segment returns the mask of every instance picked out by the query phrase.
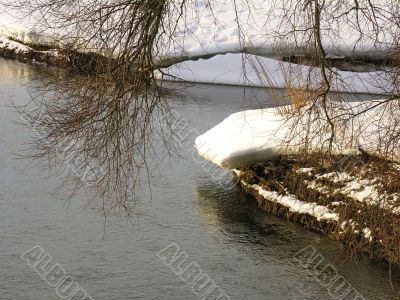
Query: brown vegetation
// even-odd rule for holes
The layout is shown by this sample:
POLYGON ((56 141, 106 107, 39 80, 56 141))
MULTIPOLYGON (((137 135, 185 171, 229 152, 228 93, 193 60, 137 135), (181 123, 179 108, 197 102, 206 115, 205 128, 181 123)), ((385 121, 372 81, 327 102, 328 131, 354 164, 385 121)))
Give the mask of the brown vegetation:
MULTIPOLYGON (((246 184, 256 184, 267 190, 276 191, 282 195, 292 194, 301 201, 326 206, 339 215, 339 222, 318 221, 314 216, 292 212, 286 207, 263 198, 250 186, 242 184, 244 189, 256 197, 261 208, 267 212, 293 220, 312 230, 318 231, 344 243, 350 256, 356 256, 361 253, 368 253, 372 256, 383 258, 394 264, 400 264, 400 220, 399 216, 400 198, 396 198, 400 193, 400 170, 396 164, 374 157, 362 155, 358 156, 339 156, 322 158, 320 155, 303 157, 283 157, 277 161, 264 164, 260 164, 240 169, 243 173, 239 176, 246 184), (344 186, 352 184, 352 180, 358 181, 369 184, 375 188, 378 196, 375 203, 361 202, 344 186), (338 181, 329 180, 325 175, 344 173, 352 178, 348 180, 338 181), (368 228, 371 232, 371 240, 363 235, 363 228, 368 228), (306 172, 299 172, 300 168, 311 168, 306 172), (376 176, 377 172, 381 176, 376 176)), ((353 193, 361 192, 369 186, 356 187, 353 193)), ((371 195, 372 199, 377 195, 371 195)))

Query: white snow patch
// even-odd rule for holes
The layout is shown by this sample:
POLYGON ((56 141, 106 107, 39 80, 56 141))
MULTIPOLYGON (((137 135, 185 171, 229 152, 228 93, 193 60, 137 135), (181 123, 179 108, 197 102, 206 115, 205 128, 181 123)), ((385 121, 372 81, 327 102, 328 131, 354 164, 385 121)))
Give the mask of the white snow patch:
MULTIPOLYGON (((295 15, 296 20, 289 20, 284 7, 295 9, 292 4, 278 1, 272 1, 252 0, 249 7, 246 1, 212 1, 200 0, 193 2, 193 6, 188 6, 185 20, 181 19, 177 26, 174 38, 177 43, 171 43, 170 48, 164 50, 163 56, 194 56, 219 53, 236 52, 246 49, 257 51, 268 57, 280 56, 291 56, 307 49, 305 45, 310 41, 308 35, 304 28, 303 20, 307 20, 307 12, 297 11, 295 15), (282 23, 283 19, 289 22, 295 22, 299 29, 295 36, 287 33, 291 30, 282 23), (282 38, 282 33, 286 33, 285 38, 282 38), (237 21, 241 25, 239 30, 237 21)), ((324 32, 322 41, 326 49, 327 56, 331 58, 351 57, 356 51, 366 57, 376 57, 382 54, 391 45, 390 35, 378 34, 378 42, 375 40, 376 36, 372 26, 368 26, 362 17, 361 22, 364 28, 364 33, 360 38, 359 33, 353 24, 344 22, 340 24, 334 22, 328 23, 330 28, 322 28, 324 32)), ((41 16, 37 14, 21 20, 21 13, 7 9, 0 5, 3 10, 0 14, 0 21, 2 25, 22 34, 34 31, 41 16)), ((373 2, 377 8, 386 9, 391 1, 385 0, 373 2)), ((66 28, 61 28, 60 31, 70 31, 74 33, 74 24, 66 28)), ((348 8, 353 7, 349 3, 348 8)))
POLYGON ((217 125, 202 135, 196 138, 195 143, 199 155, 219 166, 226 169, 230 169, 258 162, 263 162, 279 156, 283 152, 282 143, 286 133, 284 126, 284 121, 274 110, 268 109, 263 110, 251 110, 232 114, 221 123, 217 125))
POLYGON ((363 228, 363 232, 364 238, 368 239, 371 243, 372 241, 372 233, 370 229, 368 228, 363 228))
POLYGON ((300 169, 296 170, 296 173, 299 173, 297 174, 301 173, 306 174, 311 176, 312 175, 312 171, 315 169, 311 167, 309 168, 298 168, 300 169))
MULTIPOLYGON (((291 212, 295 212, 301 214, 307 214, 311 216, 316 217, 318 221, 325 220, 333 221, 337 222, 339 219, 339 215, 327 207, 319 205, 315 203, 310 203, 298 200, 294 195, 281 195, 274 191, 268 191, 264 189, 260 186, 256 184, 250 185, 243 180, 240 182, 245 186, 251 187, 258 192, 261 196, 267 200, 280 204, 288 208, 291 212)), ((233 171, 240 177, 241 172, 237 170, 233 171)))
MULTIPOLYGON (((240 54, 229 53, 224 55, 217 55, 208 59, 199 59, 195 61, 188 61, 176 64, 162 71, 170 75, 163 77, 167 80, 176 80, 176 78, 191 82, 254 86, 258 87, 285 88, 289 83, 291 87, 296 88, 304 87, 310 80, 316 86, 321 77, 320 69, 307 66, 294 64, 280 61, 273 59, 249 54, 244 56, 240 54)), ((390 84, 384 72, 365 72, 361 73, 342 71, 333 68, 331 87, 333 91, 344 92, 384 94, 390 89, 390 84)), ((156 75, 161 79, 161 74, 156 75)))
POLYGON ((370 205, 380 204, 380 199, 378 191, 374 180, 360 179, 349 174, 344 172, 332 172, 321 175, 317 175, 315 179, 327 179, 334 183, 345 183, 344 187, 340 188, 337 192, 348 195, 350 197, 360 202, 364 202, 370 205))
MULTIPOLYGON (((309 128, 314 134, 307 137, 310 147, 319 150, 324 150, 323 146, 325 141, 329 138, 329 133, 321 127, 326 123, 310 122, 314 118, 307 114, 303 114, 294 132, 291 123, 291 119, 287 119, 280 113, 284 110, 290 110, 290 106, 285 107, 242 111, 231 115, 205 133, 196 138, 195 145, 200 156, 225 169, 231 169, 273 159, 281 155, 294 154, 303 150, 303 145, 305 132, 303 128, 309 128)), ((341 116, 346 120, 346 115, 355 114, 362 109, 371 108, 368 112, 352 119, 352 127, 336 134, 333 146, 333 153, 340 154, 358 154, 361 149, 372 154, 379 155, 384 149, 386 139, 389 144, 391 136, 378 128, 383 128, 382 121, 386 128, 393 128, 396 124, 397 120, 389 117, 390 111, 388 107, 376 105, 381 101, 358 102, 342 103, 343 107, 333 108, 333 113, 339 116, 335 122, 339 124, 341 116)), ((368 185, 369 181, 350 182, 346 189, 351 195, 360 199, 366 199, 374 190, 370 189, 363 192, 357 190, 361 187, 368 185)), ((349 181, 348 174, 332 174, 324 174, 322 178, 333 178, 338 181, 349 181)), ((392 153, 395 159, 400 160, 400 150, 392 153)), ((336 105, 333 101, 332 105, 336 105)))
MULTIPOLYGON (((300 10, 295 13, 295 19, 287 20, 290 18, 284 8, 293 7, 292 4, 281 1, 273 1, 251 0, 251 9, 246 5, 247 1, 220 1, 212 4, 212 11, 207 8, 209 1, 196 1, 197 10, 189 11, 186 20, 186 24, 180 22, 176 34, 176 38, 180 43, 169 50, 169 54, 195 56, 201 54, 212 54, 224 52, 237 52, 244 49, 248 49, 268 57, 297 55, 301 51, 305 51, 309 38, 304 25, 301 21, 307 19, 307 13, 300 10), (289 22, 295 22, 298 30, 295 35, 288 33, 291 29, 283 24, 283 19, 289 22), (241 26, 239 32, 237 20, 241 26)), ((366 34, 374 29, 361 21, 366 33, 359 37, 359 33, 353 24, 329 22, 329 29, 324 27, 323 43, 329 58, 339 58, 352 56, 355 51, 368 57, 380 55, 390 46, 391 41, 389 35, 380 34, 376 44, 374 34, 366 34)), ((373 4, 381 8, 387 8, 389 0, 380 1, 373 4)), ((349 3, 348 8, 352 8, 349 3)))
MULTIPOLYGON (((400 214, 400 207, 398 207, 398 199, 397 195, 388 194, 386 193, 382 194, 378 192, 378 187, 374 180, 361 179, 344 172, 333 172, 320 175, 316 175, 316 180, 304 180, 308 188, 313 189, 324 194, 343 194, 359 202, 365 203, 368 205, 378 205, 380 208, 389 210, 395 214, 400 214), (343 183, 344 186, 333 191, 326 185, 318 181, 318 179, 323 179, 328 180, 333 183, 343 183), (389 199, 391 195, 391 200, 389 199)), ((332 202, 332 205, 338 205, 344 202, 341 201, 339 202, 332 202)))
POLYGON ((31 48, 20 43, 9 39, 5 36, 1 34, 0 35, 0 49, 5 49, 14 51, 17 53, 26 53, 32 50, 31 48))

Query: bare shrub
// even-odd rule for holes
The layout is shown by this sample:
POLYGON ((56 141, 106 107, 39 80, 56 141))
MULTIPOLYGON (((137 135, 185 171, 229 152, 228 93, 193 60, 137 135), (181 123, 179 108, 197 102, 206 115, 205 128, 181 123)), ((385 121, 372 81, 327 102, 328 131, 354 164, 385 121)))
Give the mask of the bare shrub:
POLYGON ((38 0, 30 1, 21 0, 7 3, 9 7, 16 9, 36 19, 43 33, 57 32, 70 63, 65 67, 65 71, 49 72, 40 83, 40 87, 32 91, 33 100, 40 109, 32 112, 27 111, 27 106, 18 108, 41 132, 35 143, 33 157, 49 159, 50 165, 70 166, 72 156, 79 172, 73 172, 67 167, 67 171, 76 189, 89 186, 82 173, 86 170, 85 165, 89 164, 98 171, 90 177, 90 186, 95 191, 94 198, 102 197, 105 214, 114 208, 121 208, 129 213, 134 212, 135 194, 142 179, 149 180, 148 164, 160 148, 169 153, 176 145, 175 136, 170 130, 168 121, 170 117, 169 106, 164 96, 162 85, 155 77, 155 71, 160 67, 155 60, 156 54, 170 43, 173 43, 172 35, 183 13, 186 1, 83 1, 78 3, 71 1, 38 0), (71 145, 68 151, 74 153, 67 156, 60 155, 60 148, 65 148, 65 144, 71 145))

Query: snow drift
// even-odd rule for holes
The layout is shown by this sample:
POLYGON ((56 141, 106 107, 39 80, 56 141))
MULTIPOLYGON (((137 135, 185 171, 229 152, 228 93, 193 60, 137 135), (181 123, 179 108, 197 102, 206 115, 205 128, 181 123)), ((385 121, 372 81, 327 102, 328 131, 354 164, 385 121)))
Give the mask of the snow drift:
MULTIPOLYGON (((313 68, 308 66, 279 61, 274 59, 248 54, 247 55, 230 53, 223 55, 217 55, 211 58, 185 62, 176 64, 164 70, 166 75, 162 79, 169 80, 174 80, 178 79, 190 82, 195 82, 217 84, 242 85, 248 86, 278 88, 300 88, 306 86, 307 82, 311 81, 311 88, 317 88, 321 78, 321 73, 320 68, 313 68)), ((392 87, 386 73, 381 71, 369 72, 355 72, 343 71, 333 68, 330 75, 332 78, 331 87, 332 91, 343 92, 380 94, 386 94, 392 87)))
MULTIPOLYGON (((282 155, 295 154, 305 150, 304 138, 307 134, 308 149, 319 151, 327 150, 329 135, 326 126, 326 120, 316 120, 316 116, 305 113, 300 118, 297 126, 293 127, 293 119, 285 117, 280 113, 284 110, 289 110, 291 106, 285 106, 279 111, 275 108, 242 111, 231 115, 205 133, 196 138, 195 146, 200 156, 225 169, 232 169, 274 159, 282 155), (312 132, 308 136, 307 132, 312 132)), ((362 152, 387 156, 389 152, 392 159, 399 160, 400 156, 393 134, 399 130, 400 120, 395 116, 391 115, 390 103, 381 100, 377 101, 342 103, 333 103, 334 118, 338 127, 332 149, 335 154, 354 154, 362 152), (351 118, 351 122, 347 121, 351 118)), ((398 105, 397 101, 392 105, 398 105)))

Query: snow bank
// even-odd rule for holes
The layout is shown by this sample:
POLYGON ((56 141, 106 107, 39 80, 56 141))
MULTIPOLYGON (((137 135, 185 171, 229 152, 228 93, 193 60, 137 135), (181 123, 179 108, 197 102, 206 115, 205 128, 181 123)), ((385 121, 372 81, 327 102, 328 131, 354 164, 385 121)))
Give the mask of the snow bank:
MULTIPOLYGON (((178 42, 170 45, 163 55, 170 56, 181 56, 186 55, 192 57, 207 54, 214 54, 232 52, 239 52, 245 50, 271 57, 278 56, 289 56, 298 54, 301 49, 304 53, 304 43, 308 42, 309 36, 301 31, 297 32, 297 36, 287 35, 284 40, 278 35, 291 29, 281 22, 286 18, 290 18, 285 9, 296 9, 288 4, 272 1, 253 0, 249 3, 237 1, 217 1, 210 3, 208 1, 198 0, 188 5, 185 19, 180 21, 176 30, 174 39, 178 42), (241 26, 239 31, 237 20, 241 26)), ((353 24, 349 22, 341 24, 326 24, 329 28, 323 28, 323 40, 328 55, 332 57, 345 56, 353 56, 356 52, 365 57, 377 57, 381 55, 386 55, 385 49, 388 45, 390 36, 378 36, 379 40, 386 43, 375 43, 375 34, 365 34, 367 32, 374 32, 365 24, 361 24, 365 27, 364 35, 360 37, 353 24)), ((34 20, 24 20, 22 24, 17 11, 0 12, 0 22, 14 28, 20 27, 20 30, 34 27, 34 20)), ((295 25, 302 28, 306 16, 305 12, 299 11, 296 15, 295 25)), ((376 8, 386 8, 390 1, 373 1, 376 8)))
MULTIPOLYGON (((284 39, 280 38, 278 33, 287 30, 281 23, 285 16, 282 4, 278 2, 253 0, 250 8, 242 2, 224 1, 216 1, 210 10, 208 1, 199 0, 194 2, 185 19, 178 24, 173 43, 168 43, 169 47, 161 50, 157 58, 161 61, 167 61, 178 64, 166 70, 171 76, 164 79, 180 78, 192 82, 213 83, 283 88, 289 85, 293 87, 303 86, 310 71, 314 84, 320 82, 319 70, 303 66, 286 63, 273 59, 302 54, 306 54, 308 38, 299 31, 296 38, 289 35, 284 39), (256 54, 247 56, 245 65, 243 62, 241 52, 256 54), (211 59, 200 59, 214 55, 211 59), (239 31, 237 19, 241 26, 239 31), (194 58, 200 60, 191 62, 194 58)), ((390 45, 390 37, 378 36, 384 43, 375 43, 376 36, 366 34, 360 39, 351 24, 331 24, 333 28, 324 31, 324 42, 328 57, 352 58, 357 57, 379 59, 387 56, 387 49, 390 45)), ((5 11, 0 14, 0 34, 27 43, 41 44, 53 47, 61 45, 57 38, 57 31, 51 36, 37 31, 35 21, 27 18, 21 21, 16 11, 5 11)), ((381 72, 357 73, 335 70, 333 89, 337 91, 350 91, 362 93, 385 93, 389 85, 381 72), (383 78, 379 83, 377 78, 383 78)), ((377 7, 385 6, 384 2, 376 3, 377 7)), ((301 28, 301 12, 299 12, 299 24, 301 28)))
MULTIPOLYGON (((263 189, 260 185, 254 184, 250 185, 243 180, 241 180, 242 185, 249 187, 253 189, 259 193, 266 200, 280 204, 288 208, 289 211, 301 214, 307 214, 314 217, 319 221, 323 220, 339 222, 339 214, 334 212, 326 206, 319 205, 315 203, 311 203, 302 201, 298 199, 293 195, 281 195, 274 191, 270 191, 263 189)), ((241 171, 237 170, 234 170, 237 176, 241 176, 241 171)))
MULTIPOLYGON (((235 113, 231 115, 205 133, 196 138, 195 146, 200 156, 225 169, 232 169, 274 159, 281 155, 293 154, 303 150, 304 139, 307 132, 304 128, 309 129, 311 134, 307 136, 308 146, 317 150, 323 150, 330 135, 325 126, 326 120, 315 121, 315 116, 303 114, 293 132, 292 120, 284 117, 274 108, 267 109, 251 110, 235 113), (291 137, 290 143, 286 140, 291 137)), ((393 132, 397 132, 400 120, 390 117, 391 110, 390 105, 377 105, 382 101, 366 101, 368 102, 333 103, 341 108, 335 108, 331 117, 335 119, 336 125, 339 129, 333 142, 333 152, 337 154, 342 153, 356 153, 363 151, 379 155, 386 155, 387 147, 393 140, 393 132), (350 126, 347 121, 348 116, 357 114, 369 108, 368 113, 363 113, 353 118, 350 126)), ((393 149, 392 158, 396 160, 400 159, 399 149, 393 149)), ((280 109, 280 111, 289 110, 289 106, 280 109)), ((397 102, 392 103, 396 106, 397 102)))
MULTIPOLYGON (((308 16, 292 2, 255 0, 249 1, 219 1, 211 2, 198 0, 194 2, 194 8, 188 11, 186 18, 186 24, 180 23, 177 29, 176 36, 177 43, 168 50, 169 55, 194 57, 205 54, 235 53, 244 51, 269 57, 277 57, 297 55, 301 52, 306 55, 309 34, 300 30, 306 28, 304 21, 308 16), (296 36, 287 33, 292 31, 284 21, 297 26, 296 36), (287 9, 293 10, 297 14, 289 15, 287 9), (240 32, 238 27, 240 23, 240 32)), ((378 35, 378 43, 375 42, 376 35, 367 33, 374 33, 373 28, 361 16, 360 21, 364 33, 361 38, 352 21, 339 23, 327 22, 322 22, 323 42, 327 55, 333 57, 352 57, 356 55, 368 58, 381 58, 387 55, 386 51, 390 44, 390 35, 378 35)), ((389 0, 373 1, 375 7, 382 9, 388 8, 389 0)), ((335 5, 335 1, 327 1, 326 7, 335 5)), ((352 4, 347 4, 347 9, 351 8, 352 4)), ((346 10, 345 5, 342 10, 346 10)))
POLYGON ((5 36, 1 34, 0 35, 0 49, 7 50, 9 50, 16 53, 17 54, 22 54, 27 53, 32 50, 31 48, 22 44, 18 42, 13 41, 9 39, 5 36))
MULTIPOLYGON (((162 78, 172 80, 179 79, 192 82, 219 84, 242 85, 262 87, 280 88, 291 87, 297 88, 304 87, 310 79, 314 84, 314 88, 318 82, 320 82, 321 76, 319 68, 311 68, 307 66, 288 63, 272 59, 249 54, 245 55, 239 54, 228 54, 224 55, 217 55, 208 59, 199 59, 195 61, 189 61, 174 65, 164 70, 167 75, 162 78)), ((340 92, 368 93, 377 94, 385 94, 390 88, 389 80, 384 79, 387 75, 383 72, 366 72, 360 73, 343 71, 333 68, 332 78, 332 90, 340 92)))
MULTIPOLYGON (((170 58, 176 64, 164 71, 172 76, 163 77, 169 79, 179 78, 186 81, 195 82, 282 88, 289 86, 295 87, 304 86, 308 79, 309 72, 314 84, 320 83, 319 69, 282 62, 281 58, 299 55, 315 55, 306 46, 309 41, 308 35, 299 30, 296 37, 289 34, 283 38, 278 35, 290 29, 282 25, 282 21, 289 17, 285 13, 283 6, 287 8, 292 4, 275 1, 251 0, 251 9, 243 2, 226 1, 213 3, 210 11, 207 1, 195 1, 196 9, 189 11, 186 21, 187 25, 179 24, 176 34, 176 43, 164 51, 161 56, 170 58), (244 61, 241 53, 248 53, 244 61), (241 24, 239 29, 236 19, 241 24), (235 5, 237 10, 235 14, 235 5)), ((342 24, 328 24, 333 28, 323 29, 323 41, 328 58, 344 58, 381 59, 387 57, 387 50, 390 46, 390 36, 379 35, 378 39, 382 42, 375 43, 376 36, 372 34, 364 34, 361 38, 350 21, 342 24)), ((337 91, 350 91, 358 93, 368 93, 385 94, 390 88, 389 80, 386 80, 382 72, 361 73, 340 71, 333 68, 333 89, 337 91)), ((295 22, 301 29, 301 18, 305 16, 299 11, 295 22)), ((386 7, 386 1, 374 3, 378 8, 386 7)), ((365 33, 372 32, 366 24, 365 33)))
POLYGON ((225 169, 232 169, 238 167, 272 159, 280 155, 283 151, 281 145, 287 131, 284 126, 284 119, 276 113, 274 109, 266 109, 264 110, 250 110, 236 113, 231 115, 222 122, 200 136, 195 141, 195 145, 200 156, 225 169))
MULTIPOLYGON (((309 40, 308 34, 298 30, 296 37, 288 33, 283 39, 281 35, 292 29, 281 22, 285 20, 294 24, 301 30, 305 25, 306 13, 295 8, 293 3, 284 3, 284 1, 273 1, 253 0, 248 3, 244 1, 215 1, 197 0, 187 6, 186 18, 180 21, 176 29, 174 39, 175 43, 170 43, 170 47, 163 50, 162 57, 180 57, 184 56, 190 59, 208 54, 235 53, 245 51, 269 57, 278 57, 296 55, 307 50, 305 46, 309 40), (296 11, 295 15, 289 16, 284 9, 291 9, 296 11), (239 31, 237 20, 241 26, 239 31)), ((328 28, 321 28, 323 32, 323 41, 327 54, 332 57, 352 56, 357 55, 369 58, 377 58, 387 56, 386 49, 390 44, 390 36, 378 36, 379 42, 375 42, 376 37, 372 27, 362 23, 365 19, 361 18, 360 21, 365 28, 363 36, 360 37, 352 22, 342 22, 342 24, 323 22, 322 26, 328 26, 328 28)), ((39 35, 30 37, 29 32, 34 33, 36 25, 34 16, 20 20, 18 11, 7 10, 0 4, 0 9, 4 10, 0 14, 0 33, 8 34, 11 32, 19 36, 21 41, 43 38, 39 35)), ((387 8, 389 0, 373 1, 375 8, 387 8)), ((7 0, 3 3, 12 2, 12 0, 7 0)), ((332 5, 329 1, 326 6, 332 5)), ((347 4, 350 9, 352 4, 347 4)), ((67 31, 67 27, 61 30, 67 31)), ((40 14, 35 16, 40 18, 40 14)))

